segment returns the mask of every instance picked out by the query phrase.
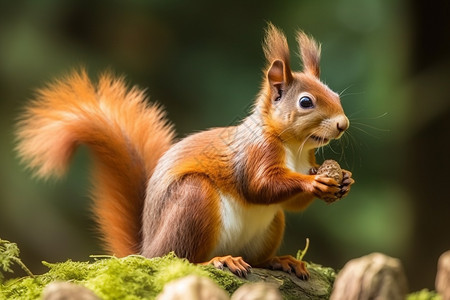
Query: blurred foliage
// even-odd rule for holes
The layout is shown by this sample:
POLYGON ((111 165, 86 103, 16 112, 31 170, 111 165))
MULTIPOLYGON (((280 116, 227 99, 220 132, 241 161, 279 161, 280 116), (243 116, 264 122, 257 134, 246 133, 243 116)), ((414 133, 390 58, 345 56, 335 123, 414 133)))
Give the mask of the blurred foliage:
MULTIPOLYGON (((35 272, 41 271, 40 261, 84 260, 92 252, 102 253, 89 212, 89 155, 83 147, 76 156, 66 180, 52 184, 36 181, 19 163, 14 153, 14 124, 22 107, 38 87, 80 65, 86 65, 93 78, 107 68, 126 75, 129 82, 147 88, 151 99, 164 105, 180 136, 214 126, 225 126, 243 118, 258 91, 265 61, 260 46, 266 21, 270 21, 286 31, 294 57, 297 51, 293 34, 300 27, 322 43, 322 79, 334 90, 342 93, 342 103, 351 123, 351 130, 339 141, 318 152, 318 159, 333 158, 352 171, 357 182, 348 198, 329 206, 318 201, 302 214, 289 214, 283 247, 280 252, 294 254, 308 236, 311 243, 306 259, 337 268, 352 258, 377 251, 400 258, 404 264, 413 289, 432 288, 438 255, 450 248, 448 232, 450 207, 448 196, 440 190, 446 184, 448 160, 449 73, 448 38, 448 17, 432 19, 434 13, 442 17, 449 5, 436 3, 426 16, 425 2, 400 0, 275 1, 148 1, 138 0, 126 1, 47 0, 43 1, 0 1, 0 176, 2 187, 0 194, 0 236, 20 243, 25 263, 35 272)), ((295 56, 292 69, 300 69, 301 63, 295 56)))
POLYGON ((407 300, 442 300, 442 297, 434 291, 430 291, 426 289, 424 289, 417 292, 412 293, 407 296, 407 300))
POLYGON ((19 250, 16 244, 6 241, 0 239, 0 283, 2 283, 4 278, 3 272, 13 272, 12 268, 11 270, 11 265, 13 264, 14 260, 18 259, 19 254, 19 250))
POLYGON ((32 277, 34 276, 30 270, 26 266, 19 257, 20 251, 16 244, 0 238, 0 284, 3 283, 4 277, 3 273, 8 272, 12 273, 15 271, 10 267, 14 264, 18 264, 28 275, 32 277))

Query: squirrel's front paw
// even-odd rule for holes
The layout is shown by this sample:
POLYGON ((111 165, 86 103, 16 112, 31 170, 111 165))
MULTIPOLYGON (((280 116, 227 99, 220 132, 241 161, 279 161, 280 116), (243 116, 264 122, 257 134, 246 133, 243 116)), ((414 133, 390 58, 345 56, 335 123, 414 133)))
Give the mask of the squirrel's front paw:
POLYGON ((313 193, 316 197, 325 201, 329 203, 333 202, 339 199, 339 195, 341 191, 341 189, 338 183, 335 179, 319 175, 314 177, 313 186, 313 193))
POLYGON ((353 178, 352 179, 352 174, 351 172, 346 170, 342 170, 343 176, 342 182, 340 186, 340 190, 338 194, 339 199, 340 198, 344 198, 349 192, 351 188, 351 185, 355 182, 353 178))
POLYGON ((331 203, 342 198, 346 196, 350 190, 350 188, 354 181, 352 178, 352 173, 346 170, 341 169, 339 165, 336 161, 332 160, 326 160, 319 168, 316 173, 317 175, 315 179, 319 178, 320 183, 324 184, 327 186, 334 186, 334 182, 338 188, 338 191, 330 195, 330 193, 320 194, 319 192, 314 194, 321 199, 322 199, 328 203, 331 203), (335 182, 325 181, 323 178, 331 179, 335 182))

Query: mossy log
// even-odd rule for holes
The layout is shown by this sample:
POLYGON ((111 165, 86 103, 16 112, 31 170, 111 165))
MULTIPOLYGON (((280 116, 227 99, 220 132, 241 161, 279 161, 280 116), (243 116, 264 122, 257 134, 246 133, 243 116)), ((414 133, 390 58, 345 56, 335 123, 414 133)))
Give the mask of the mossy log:
POLYGON ((52 282, 63 281, 83 286, 91 290, 101 299, 154 299, 163 289, 165 284, 174 280, 190 275, 208 277, 231 295, 241 286, 247 283, 263 281, 277 285, 284 299, 329 299, 335 275, 334 270, 313 264, 309 265, 310 277, 309 281, 303 281, 290 274, 282 272, 255 268, 245 279, 237 277, 226 270, 222 271, 210 266, 200 266, 189 263, 187 260, 178 258, 172 253, 164 257, 149 259, 139 256, 131 256, 123 258, 108 257, 104 258, 97 258, 92 262, 76 262, 70 261, 54 264, 44 263, 50 269, 47 273, 33 277, 26 277, 18 279, 13 279, 0 284, 0 299, 41 299, 44 288, 52 282))
POLYGON ((308 264, 308 269, 310 273, 310 277, 309 280, 305 281, 298 278, 294 275, 279 271, 275 271, 264 269, 253 269, 246 279, 250 282, 264 282, 277 285, 284 299, 329 299, 335 277, 335 273, 333 269, 324 267, 314 264, 308 264))
MULTIPOLYGON (((223 297, 214 298, 236 300, 249 299, 250 294, 255 295, 254 299, 265 299, 258 296, 262 294, 271 299, 329 299, 334 285, 333 299, 372 299, 373 293, 366 297, 360 297, 364 294, 339 296, 339 285, 349 286, 351 284, 374 282, 377 287, 376 291, 386 291, 386 287, 392 287, 392 272, 399 269, 385 263, 380 270, 380 260, 375 259, 373 254, 349 262, 337 278, 333 269, 313 264, 307 264, 311 276, 308 281, 302 281, 293 275, 278 271, 254 268, 247 278, 240 278, 227 271, 219 270, 211 266, 200 266, 189 263, 187 260, 178 258, 172 253, 164 257, 149 259, 139 256, 131 256, 120 258, 108 256, 96 257, 90 262, 77 262, 69 261, 55 264, 43 263, 50 269, 47 273, 40 275, 31 274, 26 277, 10 279, 4 282, 4 277, 0 276, 0 299, 42 299, 47 300, 62 299, 79 299, 81 294, 87 299, 155 299, 175 283, 189 277, 198 279, 184 280, 185 284, 190 281, 193 288, 214 285, 207 291, 220 290, 223 297), (367 267, 361 268, 374 270, 371 280, 367 279, 367 272, 344 271, 354 265, 355 261, 363 262, 367 267), (346 284, 344 278, 350 279, 346 284)), ((0 275, 4 272, 12 272, 10 265, 19 259, 17 251, 9 251, 9 247, 0 247, 0 275)), ((448 299, 432 291, 424 290, 407 295, 407 299, 448 299)), ((366 292, 374 289, 360 286, 366 292)), ((404 280, 400 280, 400 286, 404 286, 404 280)), ((192 299, 204 299, 199 296, 192 299)), ((184 297, 185 290, 181 289, 184 297)), ((168 297, 159 299, 173 299, 168 297)))

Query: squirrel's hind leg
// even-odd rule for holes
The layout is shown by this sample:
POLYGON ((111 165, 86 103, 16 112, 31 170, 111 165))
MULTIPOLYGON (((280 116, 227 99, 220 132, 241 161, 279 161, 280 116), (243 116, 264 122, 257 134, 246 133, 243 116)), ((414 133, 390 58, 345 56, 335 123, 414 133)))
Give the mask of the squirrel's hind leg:
POLYGON ((173 183, 165 194, 160 203, 164 203, 158 218, 158 222, 148 223, 147 226, 158 226, 152 230, 151 236, 145 236, 142 247, 142 255, 148 257, 153 257, 162 256, 172 251, 179 257, 185 258, 194 263, 202 262, 210 258, 210 255, 217 242, 220 231, 220 222, 219 195, 215 187, 208 178, 197 174, 192 174, 184 177, 173 183))
POLYGON ((284 234, 285 220, 283 211, 280 210, 272 222, 270 230, 268 230, 269 235, 267 237, 265 244, 272 247, 267 247, 262 253, 257 262, 254 266, 257 267, 275 270, 281 270, 290 274, 293 273, 299 278, 306 281, 309 277, 309 272, 308 272, 304 262, 296 259, 290 255, 280 256, 275 256, 281 242, 281 240, 284 234))

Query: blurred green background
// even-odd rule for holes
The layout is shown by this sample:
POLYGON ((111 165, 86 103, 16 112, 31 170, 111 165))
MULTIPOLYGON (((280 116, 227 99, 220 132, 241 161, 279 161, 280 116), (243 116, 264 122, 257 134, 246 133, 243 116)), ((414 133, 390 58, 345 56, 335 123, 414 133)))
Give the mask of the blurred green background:
POLYGON ((312 240, 306 259, 339 269, 350 259, 377 251, 402 259, 412 289, 433 288, 437 257, 450 247, 449 147, 450 89, 449 3, 442 1, 369 0, 307 1, 184 1, 180 0, 152 1, 135 0, 123 1, 0 1, 0 7, 0 204, 0 237, 19 243, 25 263, 36 273, 44 271, 40 261, 87 260, 90 254, 103 253, 89 211, 89 155, 85 148, 77 154, 68 176, 62 181, 48 183, 36 180, 19 163, 14 152, 14 125, 21 110, 36 88, 80 65, 86 66, 93 78, 107 68, 126 75, 130 83, 146 88, 151 99, 164 105, 180 136, 214 126, 227 126, 244 117, 259 88, 264 62, 261 45, 267 20, 284 29, 291 44, 293 69, 300 69, 294 34, 300 27, 322 43, 322 79, 337 92, 345 91, 341 101, 352 125, 347 136, 318 153, 318 159, 333 158, 352 171, 357 182, 349 196, 340 202, 328 206, 318 200, 302 214, 289 214, 282 252, 292 254, 304 246, 306 236, 312 240))

